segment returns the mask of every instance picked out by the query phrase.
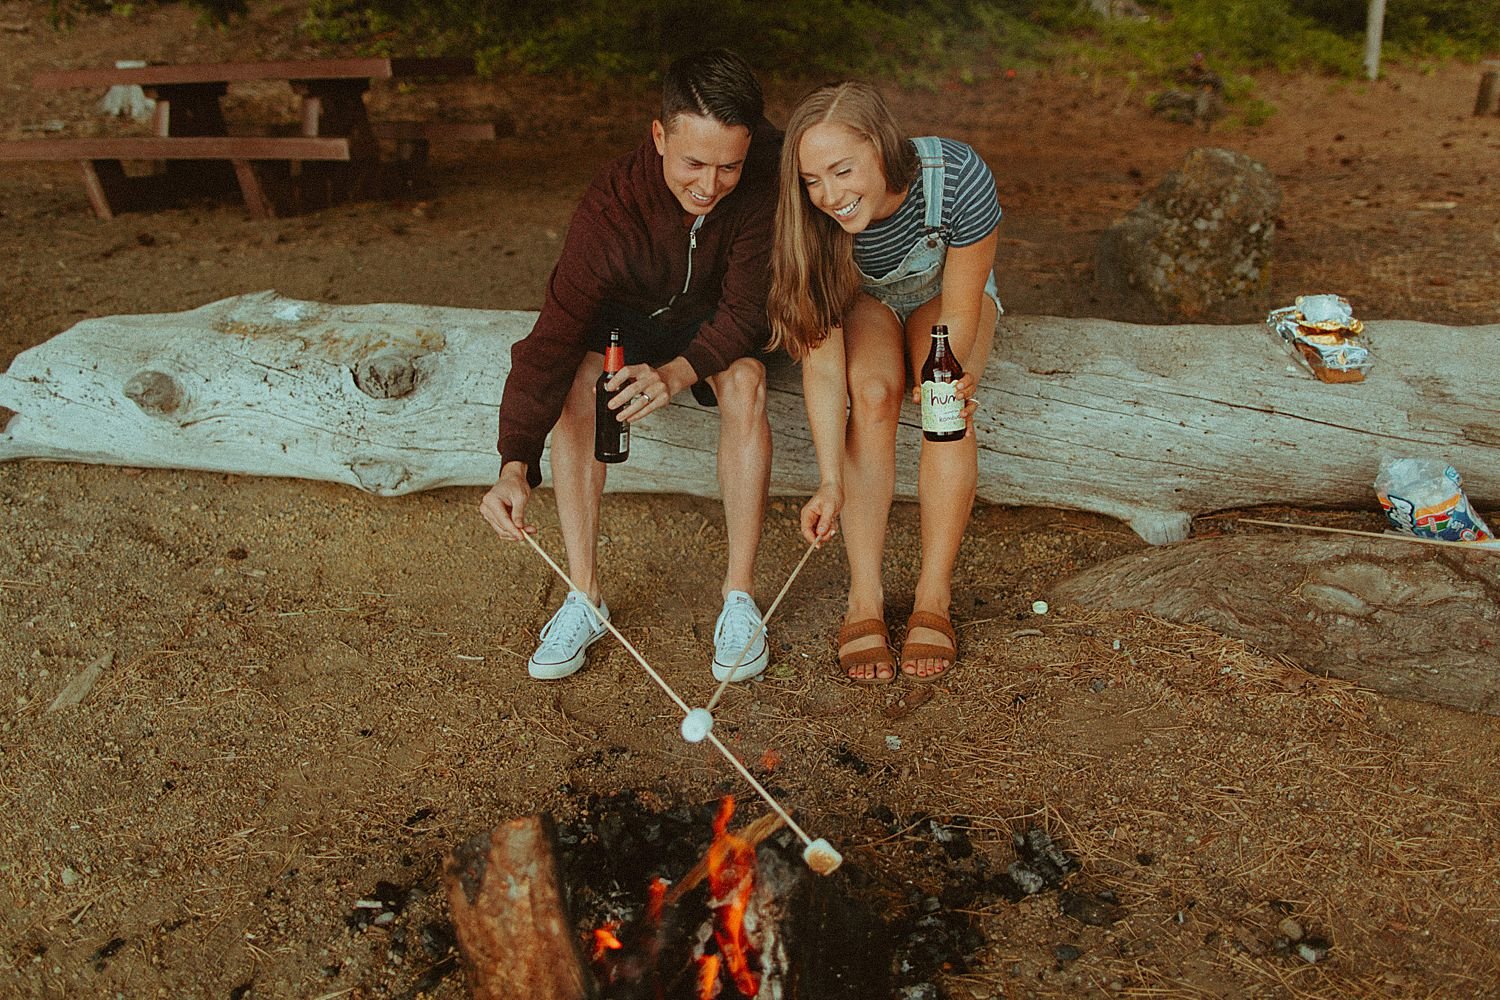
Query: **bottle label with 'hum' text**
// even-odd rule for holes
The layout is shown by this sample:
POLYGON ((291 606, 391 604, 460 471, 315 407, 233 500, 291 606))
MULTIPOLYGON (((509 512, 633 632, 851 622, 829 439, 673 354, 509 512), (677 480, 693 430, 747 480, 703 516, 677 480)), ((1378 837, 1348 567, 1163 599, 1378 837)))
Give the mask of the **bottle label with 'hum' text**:
POLYGON ((923 431, 931 433, 953 433, 965 430, 965 422, 962 414, 963 402, 957 395, 956 382, 923 381, 921 388, 921 411, 923 431))

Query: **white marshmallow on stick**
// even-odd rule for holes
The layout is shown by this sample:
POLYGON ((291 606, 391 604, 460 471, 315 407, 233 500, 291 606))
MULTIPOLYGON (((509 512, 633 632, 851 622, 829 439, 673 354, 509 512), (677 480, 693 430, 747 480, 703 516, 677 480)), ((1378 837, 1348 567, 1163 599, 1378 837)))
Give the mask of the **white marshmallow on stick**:
POLYGON ((685 715, 681 724, 681 734, 684 740, 690 743, 701 743, 706 737, 714 724, 714 719, 711 713, 705 708, 694 708, 685 715))
POLYGON ((842 856, 825 838, 819 838, 806 845, 802 855, 804 861, 810 869, 818 874, 826 876, 830 874, 840 866, 843 860, 842 856))

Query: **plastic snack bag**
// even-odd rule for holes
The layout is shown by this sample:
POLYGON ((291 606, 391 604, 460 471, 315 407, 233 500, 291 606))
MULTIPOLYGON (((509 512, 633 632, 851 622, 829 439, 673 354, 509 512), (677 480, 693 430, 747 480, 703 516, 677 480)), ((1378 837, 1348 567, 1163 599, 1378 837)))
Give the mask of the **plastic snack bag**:
POLYGON ((1442 460, 1423 458, 1385 458, 1374 483, 1378 498, 1390 522, 1399 532, 1423 538, 1459 542, 1486 541, 1494 537, 1481 517, 1473 511, 1463 490, 1459 472, 1442 460))

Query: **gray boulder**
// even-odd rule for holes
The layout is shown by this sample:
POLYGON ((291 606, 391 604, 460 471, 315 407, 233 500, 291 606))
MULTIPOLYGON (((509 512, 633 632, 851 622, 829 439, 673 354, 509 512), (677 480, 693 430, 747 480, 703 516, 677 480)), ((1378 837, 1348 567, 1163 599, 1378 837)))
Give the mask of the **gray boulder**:
POLYGON ((1199 148, 1190 152, 1181 168, 1167 175, 1153 192, 1101 237, 1095 260, 1095 280, 1106 294, 1146 304, 1164 320, 1201 318, 1218 304, 1264 293, 1268 285, 1276 216, 1281 200, 1280 188, 1266 167, 1242 153, 1218 148, 1199 148))

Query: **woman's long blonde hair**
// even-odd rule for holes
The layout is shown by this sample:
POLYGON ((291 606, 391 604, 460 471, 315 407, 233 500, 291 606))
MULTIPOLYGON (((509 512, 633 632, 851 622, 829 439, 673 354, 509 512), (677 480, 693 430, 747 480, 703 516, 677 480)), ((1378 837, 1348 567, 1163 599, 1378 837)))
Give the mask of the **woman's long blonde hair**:
POLYGON ((832 218, 812 205, 802 184, 798 153, 801 139, 812 126, 829 122, 844 125, 874 145, 890 192, 904 191, 916 178, 918 163, 914 147, 902 132, 877 89, 863 82, 848 81, 823 86, 806 95, 790 115, 781 152, 780 177, 772 256, 772 282, 767 312, 772 332, 768 350, 783 346, 794 359, 801 359, 841 323, 860 288, 860 278, 853 259, 853 239, 832 218))

